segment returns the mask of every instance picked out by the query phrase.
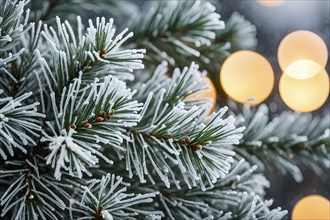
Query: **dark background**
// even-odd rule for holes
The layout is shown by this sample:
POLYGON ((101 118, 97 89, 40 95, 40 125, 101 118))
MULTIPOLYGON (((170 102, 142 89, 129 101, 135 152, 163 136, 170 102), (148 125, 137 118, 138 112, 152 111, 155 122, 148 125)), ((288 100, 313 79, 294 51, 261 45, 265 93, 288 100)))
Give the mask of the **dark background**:
MULTIPOLYGON (((253 24, 256 26, 257 32, 257 38, 258 42, 256 50, 270 61, 275 73, 275 83, 272 95, 265 102, 269 104, 273 102, 276 104, 277 108, 274 113, 283 111, 288 109, 280 98, 278 90, 278 85, 279 79, 282 73, 277 60, 277 52, 278 46, 283 38, 288 34, 297 30, 309 30, 319 35, 325 42, 329 50, 330 32, 330 0, 287 0, 281 5, 274 7, 268 7, 260 4, 255 0, 220 0, 216 1, 212 0, 213 3, 220 3, 221 7, 219 10, 223 20, 226 21, 233 12, 237 11, 253 24)), ((315 112, 317 114, 326 110, 329 110, 330 105, 329 98, 327 102, 322 108, 315 112)), ((326 69, 329 74, 330 64, 328 61, 326 69)))
MULTIPOLYGON (((219 10, 223 20, 226 21, 233 11, 237 11, 256 26, 258 44, 256 50, 267 58, 271 63, 275 73, 275 84, 272 94, 266 101, 267 104, 275 103, 277 107, 275 114, 288 109, 282 101, 279 95, 278 88, 278 81, 282 73, 277 60, 277 49, 280 42, 286 35, 294 31, 302 29, 312 31, 320 36, 325 42, 329 50, 330 32, 330 0, 304 0, 298 1, 292 0, 288 0, 282 5, 275 7, 267 7, 260 4, 253 0, 244 0, 240 1, 232 0, 219 0, 222 6, 219 10)), ((302 168, 304 179, 303 183, 297 183, 288 175, 284 176, 277 172, 269 170, 265 173, 272 186, 267 191, 266 199, 274 198, 273 208, 279 206, 290 211, 286 218, 290 220, 292 209, 295 203, 305 196, 312 194, 318 194, 330 199, 330 172, 325 176, 317 176, 310 170, 306 168, 302 168)), ((330 114, 329 97, 326 104, 319 110, 312 114, 318 114, 325 111, 327 115, 330 114)), ((329 61, 326 68, 329 75, 330 66, 329 61)))

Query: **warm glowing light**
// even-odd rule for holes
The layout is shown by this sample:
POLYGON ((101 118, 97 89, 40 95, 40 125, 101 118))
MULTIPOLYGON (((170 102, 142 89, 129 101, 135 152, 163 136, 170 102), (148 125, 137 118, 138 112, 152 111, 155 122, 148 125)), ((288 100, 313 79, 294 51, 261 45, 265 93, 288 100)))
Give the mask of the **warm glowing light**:
POLYGON ((320 220, 329 220, 330 218, 330 204, 329 200, 321 196, 315 195, 311 195, 306 197, 305 197, 298 202, 295 206, 292 213, 292 220, 313 220, 311 219, 320 220))
POLYGON ((297 61, 288 66, 284 73, 282 74, 279 85, 279 89, 281 97, 285 104, 292 109, 297 111, 304 112, 308 112, 313 111, 321 107, 326 101, 329 94, 329 77, 326 71, 318 64, 312 61, 308 60, 300 60, 302 61, 297 61))
POLYGON ((213 112, 216 106, 217 94, 216 88, 215 87, 211 80, 207 77, 206 78, 206 82, 207 80, 206 87, 207 85, 210 89, 210 90, 205 92, 197 97, 200 98, 208 98, 212 99, 212 106, 209 111, 209 113, 213 112))
POLYGON ((323 67, 325 67, 327 62, 328 56, 328 50, 326 45, 324 41, 316 34, 312 32, 304 30, 299 30, 301 31, 296 31, 291 33, 284 38, 281 42, 278 49, 278 60, 281 67, 283 71, 293 62, 299 60, 305 60, 305 59, 314 61, 319 64, 323 67))
POLYGON ((285 73, 289 75, 291 77, 297 79, 306 79, 310 78, 314 76, 318 73, 323 69, 320 65, 315 62, 308 60, 297 60, 299 61, 295 61, 292 65, 290 65, 286 68, 285 73))
POLYGON ((204 93, 194 96, 195 97, 189 96, 188 95, 187 100, 193 99, 197 99, 208 98, 212 100, 212 105, 209 109, 208 114, 212 113, 214 110, 216 106, 217 96, 217 92, 215 87, 211 80, 207 77, 205 77, 206 83, 204 87, 209 87, 209 90, 204 92, 204 93))
POLYGON ((258 0, 256 1, 262 5, 270 7, 273 7, 281 5, 286 1, 284 0, 258 0))
POLYGON ((226 59, 221 69, 220 76, 220 81, 223 88, 226 93, 233 99, 238 102, 252 105, 256 105, 261 103, 268 97, 272 90, 274 83, 274 74, 271 66, 269 62, 262 56, 257 53, 252 51, 242 50, 234 53, 226 59))

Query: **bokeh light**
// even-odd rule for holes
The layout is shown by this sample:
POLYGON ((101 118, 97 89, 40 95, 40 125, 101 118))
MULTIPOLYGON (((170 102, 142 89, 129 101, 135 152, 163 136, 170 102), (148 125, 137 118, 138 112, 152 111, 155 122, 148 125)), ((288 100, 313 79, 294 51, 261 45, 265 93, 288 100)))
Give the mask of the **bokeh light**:
POLYGON ((279 85, 279 89, 281 97, 285 104, 290 108, 297 111, 302 112, 308 112, 313 111, 321 107, 326 101, 329 94, 329 77, 327 73, 324 68, 315 62, 308 60, 301 60, 294 62, 288 66, 284 73, 282 74, 279 85))
POLYGON ((325 67, 327 62, 328 56, 328 50, 326 45, 322 38, 313 32, 304 30, 299 30, 301 31, 296 31, 289 34, 282 40, 279 46, 278 51, 278 61, 283 72, 292 62, 299 60, 311 60, 319 64, 323 67, 325 67))
POLYGON ((210 78, 206 76, 205 78, 206 82, 205 86, 203 87, 209 87, 209 90, 197 95, 190 95, 185 98, 188 100, 200 99, 207 98, 212 100, 212 106, 209 108, 208 113, 209 114, 210 114, 215 110, 217 98, 217 91, 214 85, 210 79, 210 78))
POLYGON ((270 7, 275 7, 281 5, 286 1, 284 0, 258 0, 256 1, 262 5, 270 7))
POLYGON ((311 195, 301 199, 295 206, 292 213, 292 220, 329 220, 330 218, 330 204, 329 200, 321 196, 317 195, 311 195))
POLYGON ((251 105, 256 105, 262 103, 270 94, 272 90, 274 83, 274 75, 273 70, 269 62, 264 57, 257 53, 252 51, 245 50, 241 50, 234 53, 227 58, 223 64, 220 73, 220 81, 223 88, 226 93, 234 100, 241 103, 245 103, 251 105))

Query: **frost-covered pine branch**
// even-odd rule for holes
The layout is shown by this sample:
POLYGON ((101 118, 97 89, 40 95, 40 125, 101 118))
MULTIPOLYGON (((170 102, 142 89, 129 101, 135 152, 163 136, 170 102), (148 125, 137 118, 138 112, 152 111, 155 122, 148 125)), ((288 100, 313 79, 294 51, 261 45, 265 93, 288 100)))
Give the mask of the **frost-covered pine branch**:
MULTIPOLYGON (((234 12, 229 18, 226 22, 225 28, 220 30, 217 30, 217 37, 215 41, 224 43, 228 42, 230 43, 230 47, 229 51, 234 52, 238 50, 254 50, 257 44, 256 33, 256 27, 247 20, 243 16, 236 12, 234 12)), ((220 7, 221 9, 221 4, 220 7)))
POLYGON ((86 169, 85 165, 96 165, 99 157, 110 163, 113 163, 109 159, 100 152, 102 145, 110 145, 112 149, 123 150, 121 144, 126 137, 123 133, 125 127, 130 127, 137 124, 139 117, 137 113, 141 110, 142 104, 135 101, 130 101, 134 93, 127 89, 123 82, 111 76, 107 76, 100 84, 97 80, 89 86, 81 88, 81 76, 77 79, 67 88, 65 87, 60 98, 60 105, 57 104, 55 94, 51 93, 53 116, 55 123, 47 121, 50 133, 43 132, 41 141, 46 143, 51 151, 47 158, 47 164, 51 164, 55 169, 55 174, 56 179, 61 179, 61 169, 69 170, 70 175, 74 175, 81 178, 83 172, 89 173, 86 169), (65 159, 69 157, 72 159, 69 162, 65 159))
POLYGON ((178 66, 183 67, 188 65, 196 57, 200 56, 199 48, 204 45, 211 46, 212 40, 216 38, 215 30, 224 29, 224 22, 220 20, 220 15, 215 12, 215 7, 207 1, 164 1, 160 2, 154 2, 150 6, 146 6, 147 10, 140 13, 138 18, 134 18, 133 22, 130 26, 136 35, 127 42, 132 43, 134 47, 139 46, 147 49, 148 53, 144 60, 147 64, 156 66, 165 60, 173 66, 178 66), (184 64, 179 62, 181 56, 187 56, 191 58, 189 62, 184 64))
POLYGON ((201 103, 192 106, 191 101, 184 102, 186 97, 197 91, 193 89, 200 89, 203 84, 202 76, 198 70, 198 66, 193 64, 188 68, 181 70, 175 69, 172 78, 167 77, 167 68, 166 64, 161 64, 155 71, 151 79, 145 83, 141 85, 137 97, 139 101, 147 103, 141 115, 141 120, 137 125, 128 129, 130 139, 125 141, 125 155, 120 158, 126 159, 126 168, 129 172, 130 179, 136 174, 142 183, 147 181, 145 177, 153 181, 154 176, 153 172, 162 180, 167 187, 170 187, 170 178, 177 182, 177 177, 180 172, 185 183, 190 188, 199 184, 203 185, 202 181, 206 180, 212 185, 219 178, 224 178, 228 172, 234 153, 222 147, 222 145, 237 144, 244 127, 237 128, 233 125, 234 121, 234 117, 222 118, 226 111, 226 108, 221 109, 218 113, 214 113, 208 120, 204 121, 209 103, 201 103), (172 168, 172 164, 179 168, 176 172, 172 168))
POLYGON ((240 199, 240 203, 236 210, 235 215, 233 215, 232 219, 237 219, 248 220, 252 219, 255 220, 259 219, 264 220, 273 220, 282 219, 287 213, 287 211, 284 211, 279 208, 274 209, 270 210, 269 207, 273 204, 272 200, 263 200, 258 196, 245 192, 243 193, 239 193, 240 199))
POLYGON ((226 105, 227 96, 224 92, 219 82, 219 71, 224 60, 234 51, 246 49, 254 49, 256 45, 256 28, 241 15, 237 13, 233 13, 225 26, 213 5, 205 1, 166 1, 150 4, 145 4, 146 9, 141 11, 139 16, 134 18, 130 25, 135 33, 134 37, 127 41, 129 47, 141 47, 146 48, 148 52, 145 57, 144 60, 148 67, 155 67, 165 59, 169 64, 171 68, 178 67, 183 68, 191 63, 192 60, 198 64, 201 70, 206 70, 209 76, 215 85, 220 98, 220 102, 221 106, 226 105))
POLYGON ((13 73, 10 69, 17 69, 16 61, 18 60, 23 53, 25 53, 26 49, 20 45, 20 37, 29 30, 29 25, 27 24, 27 20, 29 16, 29 10, 24 11, 24 7, 28 3, 24 1, 6 1, 2 0, 0 3, 1 8, 0 21, 0 84, 2 92, 1 97, 6 97, 3 95, 15 95, 18 88, 18 84, 24 80, 24 76, 20 76, 20 74, 13 73))
POLYGON ((24 8, 27 3, 26 1, 7 1, 1 0, 0 3, 2 10, 1 9, 0 22, 0 41, 1 51, 2 53, 9 50, 11 47, 11 42, 15 40, 14 39, 19 37, 22 33, 24 30, 24 28, 27 24, 27 20, 29 16, 29 10, 25 11, 24 12, 24 8))
POLYGON ((220 16, 213 5, 206 1, 167 1, 159 3, 146 4, 145 8, 138 17, 133 19, 131 27, 136 35, 126 42, 146 48, 149 51, 145 58, 145 62, 156 65, 166 60, 173 66, 183 67, 189 65, 192 59, 205 70, 209 70, 209 74, 218 74, 219 70, 219 66, 230 53, 237 50, 248 49, 254 49, 256 45, 256 27, 236 12, 231 15, 226 25, 220 20, 220 16))
POLYGON ((157 193, 125 193, 130 184, 123 182, 122 177, 107 174, 99 179, 92 179, 86 182, 68 178, 64 181, 58 182, 50 175, 43 171, 46 167, 44 162, 37 159, 31 161, 26 159, 21 161, 14 160, 5 162, 0 170, 1 186, 8 183, 9 187, 1 195, 1 201, 2 211, 0 215, 3 219, 11 216, 17 219, 42 219, 44 220, 53 219, 134 219, 140 216, 152 216, 156 219, 163 214, 159 211, 150 211, 136 208, 136 206, 142 203, 150 203, 157 193))
POLYGON ((80 17, 77 17, 78 29, 76 34, 70 24, 66 20, 63 24, 57 16, 56 23, 58 28, 49 27, 45 24, 44 29, 41 33, 50 48, 50 56, 43 57, 39 56, 39 61, 43 74, 49 90, 58 93, 82 72, 83 83, 87 84, 93 82, 95 77, 101 80, 107 75, 112 75, 122 79, 132 78, 131 72, 135 69, 140 69, 144 67, 140 59, 143 57, 144 49, 135 49, 119 50, 120 46, 129 38, 134 34, 131 32, 127 34, 128 30, 127 28, 117 35, 115 35, 115 29, 113 26, 113 18, 107 22, 104 17, 96 19, 96 25, 92 20, 88 20, 89 26, 85 31, 80 17), (47 64, 52 63, 52 68, 47 64))
MULTIPOLYGON (((219 180, 211 186, 205 181, 205 190, 198 186, 190 189, 186 184, 179 187, 174 187, 168 188, 161 183, 157 182, 147 182, 143 184, 137 183, 132 178, 130 181, 134 190, 138 189, 146 193, 157 191, 160 193, 156 196, 153 204, 146 207, 150 210, 156 209, 161 210, 164 214, 165 219, 245 219, 281 219, 287 212, 280 209, 270 209, 272 202, 263 199, 265 188, 271 186, 261 173, 256 172, 256 166, 252 166, 243 160, 238 161, 236 159, 225 178, 219 180)), ((172 185, 177 185, 176 181, 170 180, 172 185)), ((117 167, 117 171, 120 171, 122 168, 117 167)))
MULTIPOLYGON (((4 98, 0 98, 0 154, 3 159, 7 160, 9 155, 12 156, 14 155, 14 149, 19 149, 23 153, 27 153, 29 149, 35 145, 40 132, 42 129, 39 120, 45 116, 35 110, 39 103, 35 102, 31 104, 23 104, 33 93, 27 93, 16 98, 8 97, 4 98)), ((0 95, 3 93, 0 91, 0 95)))
POLYGON ((82 186, 82 192, 79 196, 81 201, 71 199, 69 210, 71 219, 102 219, 106 220, 121 219, 132 219, 136 217, 140 214, 152 218, 159 218, 163 213, 159 211, 152 211, 142 210, 137 206, 140 204, 146 204, 153 202, 153 198, 158 194, 156 193, 137 194, 131 193, 127 193, 127 188, 130 184, 123 182, 123 178, 118 176, 108 174, 100 179, 94 179, 88 182, 86 185, 82 186))
POLYGON ((29 14, 29 10, 23 10, 27 3, 26 1, 0 1, 1 8, 0 19, 0 95, 0 152, 2 159, 7 160, 8 156, 13 157, 16 149, 25 154, 30 150, 34 148, 42 130, 40 120, 45 116, 37 111, 37 107, 41 104, 36 100, 31 100, 34 91, 29 90, 24 92, 18 93, 19 85, 25 83, 26 71, 21 71, 21 66, 16 64, 28 53, 29 48, 22 47, 21 42, 21 38, 27 34, 31 27, 27 22, 29 14))
POLYGON ((304 165, 319 175, 327 173, 330 166, 330 161, 328 156, 330 151, 330 129, 330 116, 326 113, 321 116, 315 116, 305 113, 284 112, 270 120, 269 117, 269 111, 267 105, 262 105, 257 108, 253 108, 244 106, 239 111, 235 106, 238 116, 238 125, 244 125, 248 128, 244 132, 244 137, 235 149, 235 151, 248 160, 255 163, 263 170, 267 167, 271 166, 277 169, 283 173, 289 172, 297 181, 302 181, 302 175, 298 165, 304 165))
MULTIPOLYGON (((65 203, 61 197, 64 196, 69 197, 65 190, 64 184, 61 184, 48 177, 45 173, 41 173, 36 159, 31 160, 27 159, 25 160, 7 160, 1 167, 0 171, 1 185, 7 185, 8 187, 1 194, 1 212, 0 216, 3 218, 7 218, 12 217, 16 219, 59 219, 64 217, 63 213, 66 207, 65 203)), ((73 188, 70 185, 66 187, 73 188)))

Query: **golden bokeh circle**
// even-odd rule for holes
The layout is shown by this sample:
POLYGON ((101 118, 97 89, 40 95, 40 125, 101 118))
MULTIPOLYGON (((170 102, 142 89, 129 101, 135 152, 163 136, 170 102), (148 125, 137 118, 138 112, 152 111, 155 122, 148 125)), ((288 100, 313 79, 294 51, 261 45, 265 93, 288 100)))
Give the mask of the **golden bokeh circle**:
POLYGON ((326 101, 328 97, 329 93, 329 77, 325 69, 315 62, 308 60, 301 60, 294 62, 288 66, 284 73, 282 74, 279 85, 279 89, 280 95, 285 104, 290 108, 296 111, 303 112, 310 112, 315 110, 321 107, 326 101))
POLYGON ((234 53, 229 56, 224 62, 220 72, 220 82, 226 94, 234 100, 238 102, 247 104, 252 105, 256 105, 262 103, 270 94, 272 90, 274 83, 274 75, 273 70, 270 64, 266 58, 255 52, 246 50, 242 50, 234 53))
POLYGON ((311 60, 319 64, 323 67, 325 67, 328 59, 328 50, 326 45, 322 38, 316 34, 310 31, 304 30, 299 30, 301 31, 296 31, 289 34, 283 38, 279 46, 278 51, 278 61, 280 66, 283 72, 291 63, 300 60, 311 60))
POLYGON ((298 201, 294 207, 292 214, 292 220, 313 220, 311 219, 320 220, 329 220, 330 218, 330 204, 329 200, 321 196, 317 195, 311 195, 305 197, 298 201))

